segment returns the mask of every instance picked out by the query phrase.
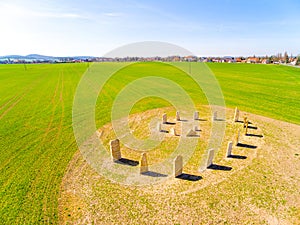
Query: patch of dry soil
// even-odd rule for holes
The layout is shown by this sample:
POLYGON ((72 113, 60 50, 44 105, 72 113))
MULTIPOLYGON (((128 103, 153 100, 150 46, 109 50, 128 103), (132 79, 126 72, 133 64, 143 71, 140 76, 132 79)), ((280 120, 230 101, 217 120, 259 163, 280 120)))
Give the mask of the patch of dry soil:
MULTIPOLYGON (((184 168, 184 173, 200 177, 203 179, 192 181, 170 177, 166 182, 158 184, 139 187, 133 186, 127 186, 112 182, 95 172, 83 158, 78 151, 74 156, 62 181, 59 203, 60 220, 61 224, 300 224, 300 126, 248 113, 242 112, 240 118, 246 115, 251 122, 248 136, 242 135, 240 141, 242 145, 233 147, 233 158, 225 158, 227 142, 234 139, 238 129, 244 131, 242 123, 233 123, 233 109, 227 109, 226 122, 226 134, 222 145, 215 156, 214 163, 224 170, 215 170, 209 169, 203 172, 198 172, 198 164, 209 137, 211 126, 209 111, 207 107, 203 107, 200 112, 200 117, 207 118, 200 123, 199 151, 196 151, 184 168)), ((169 108, 149 110, 149 111, 139 114, 132 115, 129 122, 136 135, 142 138, 150 134, 139 129, 143 123, 147 123, 155 115, 161 117, 163 112, 167 112, 172 118, 171 122, 175 122, 175 111, 169 108)), ((108 148, 108 143, 114 136, 110 123, 99 129, 102 141, 108 148)), ((140 155, 121 145, 123 155, 139 160, 140 155)), ((174 147, 178 140, 167 134, 166 141, 162 148, 174 147)), ((159 147, 152 153, 151 158, 164 157, 168 154, 161 153, 159 147)), ((175 126, 179 130, 177 122, 175 126)), ((157 162, 153 159, 151 163, 157 162)))

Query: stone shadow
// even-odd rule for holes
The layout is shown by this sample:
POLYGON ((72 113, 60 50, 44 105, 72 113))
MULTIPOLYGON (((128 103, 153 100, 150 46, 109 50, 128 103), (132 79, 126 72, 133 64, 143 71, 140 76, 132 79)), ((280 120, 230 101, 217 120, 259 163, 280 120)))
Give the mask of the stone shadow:
MULTIPOLYGON (((238 120, 238 121, 235 122, 239 123, 244 123, 244 121, 238 120)), ((248 124, 252 124, 252 122, 248 121, 248 124)))
POLYGON ((246 136, 249 136, 262 138, 263 136, 264 135, 251 134, 246 134, 246 136))
POLYGON ((194 175, 183 173, 182 174, 176 177, 176 178, 189 181, 198 181, 202 179, 202 177, 200 176, 194 175))
POLYGON ((207 119, 202 119, 198 118, 200 119, 196 119, 194 120, 201 121, 207 121, 207 119))
POLYGON ((139 165, 139 161, 132 160, 124 158, 122 158, 114 162, 121 164, 131 166, 135 166, 139 165))
POLYGON ((235 155, 229 155, 228 158, 241 159, 247 159, 247 156, 235 155))
POLYGON ((181 119, 177 121, 181 122, 188 122, 188 120, 186 119, 181 119))
POLYGON ((163 124, 170 125, 176 125, 176 123, 174 122, 167 122, 163 124))
POLYGON ((254 126, 248 126, 248 129, 252 129, 257 130, 258 128, 254 126))
POLYGON ((200 135, 196 134, 194 135, 188 135, 185 137, 200 137, 200 135))
POLYGON ((225 166, 214 164, 213 164, 208 167, 207 168, 207 169, 218 170, 227 171, 231 171, 232 169, 232 167, 225 166))
POLYGON ((227 121, 224 119, 220 119, 216 118, 218 119, 214 119, 214 121, 227 121))
POLYGON ((242 147, 252 149, 256 149, 257 147, 258 146, 246 144, 240 143, 237 144, 238 147, 242 147))
POLYGON ((141 173, 142 175, 154 177, 167 177, 167 175, 155 172, 151 171, 149 171, 141 173))
POLYGON ((169 131, 165 130, 160 130, 160 132, 165 133, 169 133, 169 131))

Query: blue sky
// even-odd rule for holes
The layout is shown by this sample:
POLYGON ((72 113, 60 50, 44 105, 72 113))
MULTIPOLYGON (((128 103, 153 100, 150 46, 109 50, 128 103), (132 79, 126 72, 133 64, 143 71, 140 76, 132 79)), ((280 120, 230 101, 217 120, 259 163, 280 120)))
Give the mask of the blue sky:
POLYGON ((138 0, 67 0, 63 1, 53 0, 0 0, 0 55, 13 54, 19 54, 24 55, 33 53, 58 56, 77 55, 86 55, 101 56, 113 49, 129 43, 144 41, 160 41, 167 42, 181 46, 200 56, 230 55, 234 56, 247 55, 268 55, 286 51, 295 55, 300 53, 300 0, 275 1, 259 0, 244 1, 236 0, 222 0, 206 1, 199 0, 181 1, 154 0, 150 1, 138 0))

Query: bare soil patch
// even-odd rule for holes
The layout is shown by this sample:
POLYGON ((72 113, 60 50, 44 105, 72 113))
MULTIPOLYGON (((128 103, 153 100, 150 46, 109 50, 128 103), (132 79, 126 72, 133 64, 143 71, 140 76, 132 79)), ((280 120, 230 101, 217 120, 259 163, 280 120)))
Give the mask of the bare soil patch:
MULTIPOLYGON (((95 172, 82 157, 80 151, 76 153, 68 168, 62 183, 59 202, 60 220, 61 224, 300 224, 300 126, 244 112, 241 112, 240 119, 246 114, 251 123, 246 137, 243 133, 243 123, 232 123, 234 110, 228 108, 226 118, 226 133, 222 146, 218 151, 213 162, 218 166, 200 173, 198 167, 210 135, 211 125, 210 116, 208 108, 203 106, 200 111, 200 117, 204 120, 199 122, 201 130, 197 150, 184 167, 183 173, 203 178, 195 181, 184 179, 171 178, 166 182, 158 184, 139 187, 133 186, 127 186, 112 182, 95 172), (232 158, 225 158, 227 142, 233 140, 239 128, 241 131, 240 146, 233 146, 232 158)), ((161 117, 162 113, 167 112, 171 122, 177 123, 172 126, 179 130, 179 124, 175 120, 175 111, 171 108, 163 108, 132 115, 130 117, 129 123, 134 135, 140 138, 146 138, 149 133, 146 128, 148 123, 153 116, 161 117)), ((176 145, 179 137, 175 137, 167 134, 164 142, 149 154, 149 164, 154 164, 168 155, 176 145)), ((110 123, 99 129, 102 141, 107 148, 109 141, 115 137, 110 123)), ((125 146, 121 146, 123 155, 133 160, 140 160, 140 155, 125 146)))

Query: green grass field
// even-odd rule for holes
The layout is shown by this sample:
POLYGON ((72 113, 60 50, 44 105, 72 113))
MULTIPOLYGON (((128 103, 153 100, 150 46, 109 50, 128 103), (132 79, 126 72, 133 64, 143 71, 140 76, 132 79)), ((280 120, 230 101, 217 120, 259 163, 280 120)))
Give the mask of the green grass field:
MULTIPOLYGON (((1 149, 0 162, 0 224, 28 224, 45 223, 54 224, 58 222, 58 200, 61 181, 68 163, 77 150, 72 128, 72 106, 74 94, 79 81, 87 67, 87 64, 57 64, 53 65, 27 65, 28 70, 24 71, 23 65, 0 65, 0 145, 1 149)), ((275 65, 219 64, 207 64, 220 82, 228 108, 238 106, 243 110, 285 121, 300 124, 300 69, 275 65)), ((110 121, 110 109, 114 98, 120 89, 133 80, 145 76, 161 76, 172 80, 182 86, 197 104, 207 104, 204 95, 193 81, 183 72, 169 65, 158 63, 138 63, 129 66, 115 74, 105 86, 98 101, 96 108, 96 122, 99 127, 110 121)), ((138 112, 169 105, 165 100, 148 98, 138 103, 132 112, 138 112)))
POLYGON ((222 88, 227 107, 233 107, 237 106, 243 110, 273 118, 293 123, 300 124, 300 69, 291 67, 276 65, 230 64, 209 64, 209 66, 216 76, 222 88))

